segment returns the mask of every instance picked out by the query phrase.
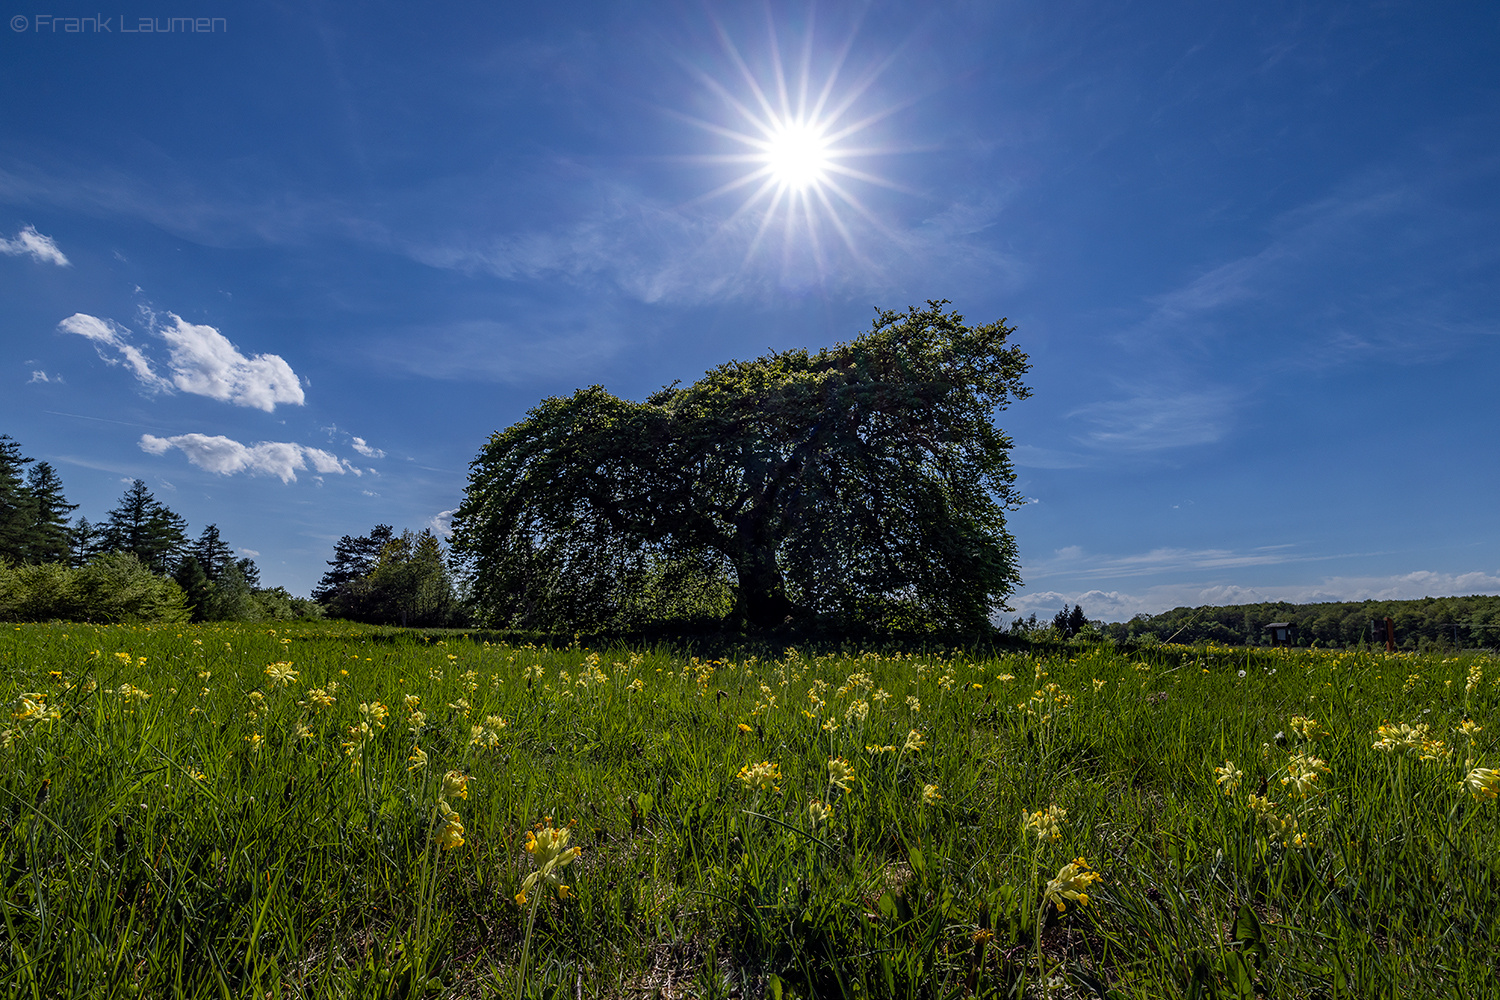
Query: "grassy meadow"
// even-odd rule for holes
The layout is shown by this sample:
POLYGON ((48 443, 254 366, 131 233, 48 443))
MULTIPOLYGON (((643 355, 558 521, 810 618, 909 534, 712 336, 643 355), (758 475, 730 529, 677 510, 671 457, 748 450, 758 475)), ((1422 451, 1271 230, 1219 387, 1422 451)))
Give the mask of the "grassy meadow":
POLYGON ((0 630, 0 917, 0 994, 17 997, 1335 997, 1496 995, 1500 961, 1500 756, 1494 715, 1500 662, 1490 657, 1172 647, 1126 652, 1104 644, 988 654, 774 652, 696 659, 661 650, 516 647, 469 637, 326 623, 269 627, 28 625, 0 630))

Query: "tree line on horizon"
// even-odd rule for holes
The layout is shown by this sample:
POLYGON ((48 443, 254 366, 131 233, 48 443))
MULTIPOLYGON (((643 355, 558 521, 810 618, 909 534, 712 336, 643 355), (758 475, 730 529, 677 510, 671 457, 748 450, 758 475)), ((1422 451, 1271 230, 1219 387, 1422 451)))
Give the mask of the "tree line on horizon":
POLYGON ((115 507, 100 521, 69 517, 79 506, 68 501, 60 478, 51 463, 30 459, 10 435, 0 435, 0 620, 146 621, 164 622, 281 620, 319 615, 317 604, 291 595, 283 587, 262 588, 254 559, 237 556, 213 523, 190 539, 187 521, 156 498, 141 480, 132 480, 115 507))
POLYGON ((1215 643, 1240 646, 1269 646, 1266 627, 1274 623, 1291 624, 1293 645, 1330 648, 1383 647, 1386 641, 1385 618, 1391 619, 1396 648, 1405 651, 1426 651, 1431 649, 1494 648, 1500 645, 1500 596, 1475 595, 1386 601, 1375 600, 1300 604, 1273 602, 1225 606, 1179 607, 1157 615, 1139 614, 1127 622, 1102 625, 1103 635, 1121 641, 1148 641, 1190 644, 1215 643))

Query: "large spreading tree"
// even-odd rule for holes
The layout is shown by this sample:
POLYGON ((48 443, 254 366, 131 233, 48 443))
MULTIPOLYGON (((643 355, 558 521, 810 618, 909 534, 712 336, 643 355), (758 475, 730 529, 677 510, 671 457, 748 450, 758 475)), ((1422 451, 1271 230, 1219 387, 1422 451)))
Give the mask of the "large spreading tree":
POLYGON ((1004 515, 1018 503, 1007 438, 993 420, 1011 401, 1026 397, 1027 355, 1005 342, 1013 330, 1002 321, 971 326, 936 300, 923 309, 879 313, 871 329, 851 342, 813 353, 798 349, 720 365, 690 387, 668 386, 641 403, 617 398, 598 386, 545 400, 516 425, 494 435, 473 463, 466 496, 455 516, 452 545, 482 623, 537 628, 614 627, 681 606, 681 594, 731 595, 737 612, 750 626, 765 629, 796 618, 819 618, 871 627, 981 628, 1019 582, 1018 561, 1004 515))

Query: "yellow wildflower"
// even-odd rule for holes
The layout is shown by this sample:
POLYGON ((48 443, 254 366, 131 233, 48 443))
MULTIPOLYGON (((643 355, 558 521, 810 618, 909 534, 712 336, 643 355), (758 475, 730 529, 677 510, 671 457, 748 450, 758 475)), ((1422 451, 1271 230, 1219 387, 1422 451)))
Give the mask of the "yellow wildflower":
POLYGON ((426 768, 428 761, 428 756, 419 746, 413 745, 412 754, 408 759, 409 763, 408 771, 426 768))
POLYGON ((449 851, 465 843, 463 835, 465 831, 459 814, 450 807, 444 800, 439 799, 439 811, 443 818, 443 823, 438 832, 438 842, 442 850, 449 851))
POLYGON ((909 731, 903 749, 904 752, 916 752, 922 749, 926 743, 919 731, 914 729, 909 731))
POLYGON ((457 770, 450 770, 443 776, 441 794, 443 798, 461 798, 466 799, 468 794, 467 785, 471 779, 457 770))
POLYGON ((518 902, 524 902, 525 894, 540 881, 545 881, 556 888, 560 898, 566 898, 570 887, 563 885, 558 870, 572 863, 581 853, 579 847, 567 847, 571 832, 568 827, 553 828, 550 819, 539 825, 535 832, 528 832, 524 849, 531 854, 538 869, 527 875, 517 896, 518 902))
POLYGON ((779 786, 775 784, 781 777, 778 765, 769 761, 743 766, 738 775, 739 780, 748 788, 757 792, 763 792, 769 790, 780 792, 779 786))
POLYGON ((273 684, 285 687, 298 679, 299 672, 293 669, 291 662, 276 662, 265 667, 265 674, 273 684))
POLYGON ((1059 912, 1064 912, 1066 908, 1065 900, 1077 901, 1081 905, 1088 905, 1089 899, 1087 891, 1092 884, 1101 880, 1101 875, 1091 870, 1084 858, 1080 857, 1060 868, 1055 878, 1049 881, 1044 891, 1044 898, 1046 902, 1054 904, 1059 912))
POLYGON ((1046 840, 1057 841, 1061 839, 1061 825, 1065 821, 1067 810, 1054 804, 1032 813, 1023 808, 1022 813, 1022 828, 1035 834, 1038 840, 1046 840))
POLYGON ((1216 783, 1220 785, 1226 796, 1232 796, 1238 789, 1243 773, 1236 766, 1233 761, 1226 760, 1224 766, 1214 770, 1217 775, 1216 783))
POLYGON ((1475 767, 1466 775, 1465 786, 1476 801, 1487 800, 1493 800, 1500 796, 1500 772, 1494 769, 1475 767))
POLYGON ((808 811, 811 828, 815 829, 827 821, 832 815, 832 807, 826 805, 815 798, 809 804, 808 811))
POLYGON ((840 757, 828 759, 829 785, 846 792, 849 790, 848 783, 853 776, 853 769, 847 760, 840 757))
POLYGON ((922 797, 922 801, 925 806, 933 806, 942 799, 939 789, 938 784, 925 784, 923 790, 922 797))

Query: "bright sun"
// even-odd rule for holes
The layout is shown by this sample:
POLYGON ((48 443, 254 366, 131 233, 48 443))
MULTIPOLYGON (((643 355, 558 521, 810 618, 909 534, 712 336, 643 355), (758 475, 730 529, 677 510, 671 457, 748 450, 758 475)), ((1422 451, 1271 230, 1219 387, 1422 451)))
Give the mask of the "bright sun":
POLYGON ((800 191, 824 181, 830 162, 828 145, 823 128, 812 122, 783 121, 776 124, 771 135, 764 143, 764 161, 772 178, 784 188, 800 191))
POLYGON ((875 65, 846 87, 839 84, 854 34, 836 51, 819 86, 812 80, 813 42, 807 35, 796 67, 784 67, 774 29, 768 41, 769 66, 762 78, 752 71, 745 57, 721 27, 719 34, 729 65, 738 70, 739 86, 697 70, 699 81, 722 100, 729 114, 724 122, 676 115, 741 149, 690 158, 696 161, 743 168, 738 174, 692 201, 700 202, 739 192, 741 205, 721 224, 720 233, 732 232, 742 219, 755 219, 745 252, 746 264, 771 232, 780 228, 784 263, 798 257, 801 247, 812 254, 820 274, 828 268, 828 237, 833 236, 855 260, 866 263, 859 241, 849 227, 858 220, 883 231, 882 224, 851 187, 851 183, 906 190, 848 162, 892 151, 867 144, 852 146, 850 141, 898 109, 887 106, 857 118, 851 112, 885 67, 875 65))

